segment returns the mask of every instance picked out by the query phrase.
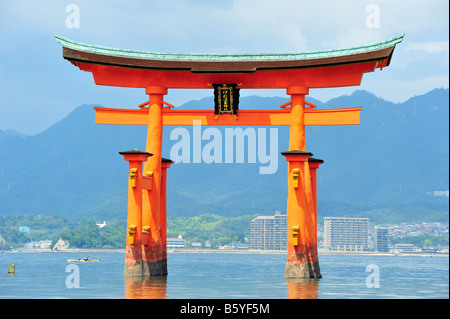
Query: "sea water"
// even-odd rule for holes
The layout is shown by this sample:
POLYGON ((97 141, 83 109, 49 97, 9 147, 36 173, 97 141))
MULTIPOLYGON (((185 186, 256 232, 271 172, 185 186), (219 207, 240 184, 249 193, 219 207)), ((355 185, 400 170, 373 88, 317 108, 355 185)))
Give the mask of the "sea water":
POLYGON ((68 259, 84 258, 86 254, 62 253, 0 253, 0 298, 24 298, 29 299, 42 298, 46 299, 55 298, 108 299, 112 298, 199 299, 244 299, 248 298, 265 299, 354 299, 404 298, 437 299, 449 298, 449 257, 406 256, 320 255, 320 265, 323 278, 316 280, 306 280, 294 282, 286 282, 284 276, 286 254, 198 253, 168 253, 168 276, 158 277, 143 281, 131 280, 123 278, 124 264, 124 253, 88 253, 90 259, 100 259, 100 262, 82 263, 71 263, 68 259), (8 264, 15 264, 15 275, 8 275, 8 264))

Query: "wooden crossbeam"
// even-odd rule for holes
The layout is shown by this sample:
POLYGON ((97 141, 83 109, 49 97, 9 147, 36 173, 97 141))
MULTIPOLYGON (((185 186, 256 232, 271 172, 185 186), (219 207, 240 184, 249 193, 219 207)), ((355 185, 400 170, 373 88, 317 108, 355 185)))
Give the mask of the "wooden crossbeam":
MULTIPOLYGON (((222 114, 216 120, 214 110, 175 110, 168 108, 163 108, 163 125, 192 125, 194 120, 200 121, 201 125, 224 126, 286 126, 290 125, 290 108, 285 108, 281 110, 239 110, 237 118, 230 114, 222 114)), ((321 109, 305 108, 305 125, 356 125, 360 124, 360 113, 362 107, 355 108, 321 109)), ((112 108, 94 107, 96 114, 96 124, 140 125, 148 125, 148 108, 134 109, 120 109, 112 108)))

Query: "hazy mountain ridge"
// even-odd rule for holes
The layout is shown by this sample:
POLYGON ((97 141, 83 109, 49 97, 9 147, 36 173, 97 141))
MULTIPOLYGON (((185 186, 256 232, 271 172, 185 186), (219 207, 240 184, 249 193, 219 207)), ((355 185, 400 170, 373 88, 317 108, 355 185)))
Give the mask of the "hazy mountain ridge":
POLYGON ((0 130, 0 142, 1 142, 14 137, 21 137, 23 138, 29 136, 11 129, 7 129, 9 130, 0 130))
MULTIPOLYGON (((365 91, 357 91, 350 96, 342 96, 324 103, 310 98, 306 100, 318 104, 318 108, 351 107, 362 106, 360 126, 307 127, 307 150, 326 161, 319 170, 319 215, 347 211, 353 214, 392 203, 439 203, 437 207, 448 206, 448 199, 431 196, 433 190, 448 190, 448 89, 436 89, 424 95, 413 97, 407 101, 397 104, 386 101, 365 91)), ((95 125, 95 110, 89 105, 83 105, 44 132, 31 136, 9 136, 0 140, 0 214, 21 213, 74 215, 78 214, 112 218, 124 218, 126 207, 127 164, 117 152, 134 148, 145 149, 146 126, 95 125)), ((168 214, 173 216, 212 213, 232 216, 254 214, 272 214, 274 210, 285 210, 287 194, 286 189, 286 161, 279 153, 277 173, 270 175, 259 175, 259 167, 263 164, 175 164, 168 170, 168 214)), ((241 98, 240 109, 259 108, 278 108, 288 98, 264 98, 252 96, 241 98)), ((174 127, 166 126, 163 135, 163 157, 169 157, 171 147, 178 141, 170 140, 170 134, 174 127)), ((278 153, 287 150, 289 135, 288 127, 278 127, 278 153)), ((179 108, 212 108, 212 97, 189 102, 179 108)))

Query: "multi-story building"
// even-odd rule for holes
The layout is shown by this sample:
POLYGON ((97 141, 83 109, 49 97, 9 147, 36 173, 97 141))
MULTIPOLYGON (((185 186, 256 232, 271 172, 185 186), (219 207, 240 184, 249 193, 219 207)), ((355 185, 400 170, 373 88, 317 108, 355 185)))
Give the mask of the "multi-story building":
POLYGON ((369 219, 367 218, 330 217, 324 217, 324 247, 331 250, 360 251, 368 249, 368 225, 369 219))
POLYGON ((167 238, 167 249, 182 248, 184 248, 185 244, 185 240, 183 239, 181 235, 180 235, 176 238, 167 238))
POLYGON ((274 250, 287 249, 287 237, 288 233, 287 220, 287 215, 282 215, 278 210, 274 216, 260 216, 256 218, 251 221, 251 249, 269 249, 274 250))
POLYGON ((375 226, 374 231, 374 235, 375 249, 379 252, 387 252, 389 251, 388 232, 388 228, 384 227, 375 226))
POLYGON ((402 253, 413 253, 417 252, 417 247, 416 247, 412 244, 397 244, 393 246, 392 252, 397 253, 395 252, 402 253))

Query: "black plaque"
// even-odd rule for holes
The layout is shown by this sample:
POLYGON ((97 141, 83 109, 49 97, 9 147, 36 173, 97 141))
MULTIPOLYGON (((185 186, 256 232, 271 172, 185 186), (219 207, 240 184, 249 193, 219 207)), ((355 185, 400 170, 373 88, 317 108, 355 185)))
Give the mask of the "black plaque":
POLYGON ((213 84, 214 89, 215 101, 215 114, 217 119, 219 114, 223 114, 225 113, 232 114, 237 118, 237 113, 239 102, 239 89, 237 89, 237 84, 213 84))

